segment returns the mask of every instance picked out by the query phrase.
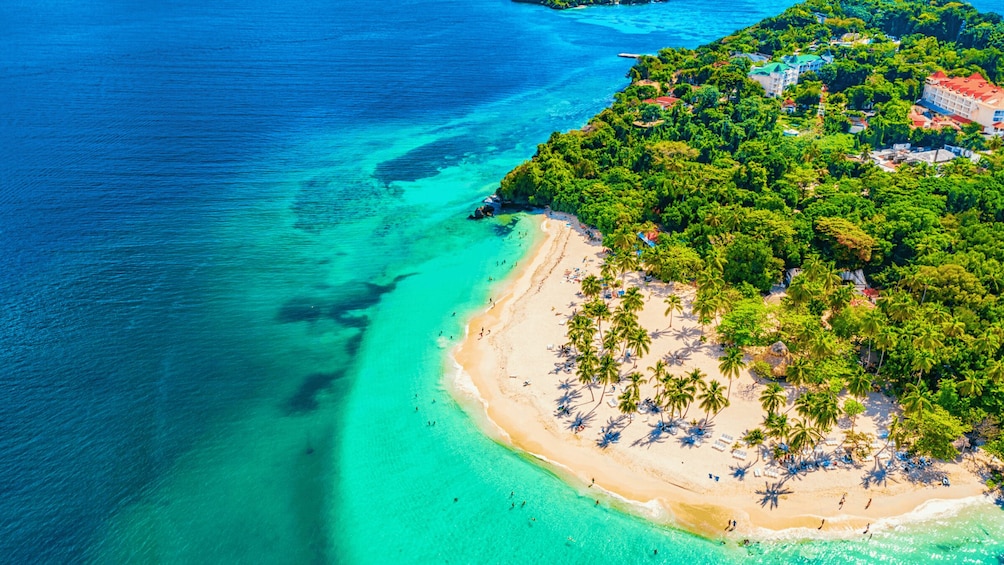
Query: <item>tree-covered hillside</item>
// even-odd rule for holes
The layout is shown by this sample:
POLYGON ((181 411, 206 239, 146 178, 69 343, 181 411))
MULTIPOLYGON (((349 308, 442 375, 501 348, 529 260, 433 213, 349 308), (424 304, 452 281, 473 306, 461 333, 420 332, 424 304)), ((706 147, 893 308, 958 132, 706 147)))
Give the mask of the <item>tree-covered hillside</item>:
POLYGON ((919 126, 914 105, 933 72, 1004 82, 1004 23, 998 15, 981 13, 961 2, 906 0, 810 0, 763 22, 695 50, 664 49, 655 57, 642 57, 630 72, 631 84, 582 130, 553 134, 532 159, 506 175, 498 192, 504 199, 574 213, 606 234, 615 254, 641 253, 642 267, 664 280, 697 282, 697 301, 710 319, 721 317, 720 340, 748 348, 783 341, 797 360, 786 377, 805 384, 807 394, 826 394, 864 379, 899 396, 906 412, 894 430, 897 440, 920 453, 950 456, 961 444, 955 440, 964 431, 996 453, 1004 453, 1000 430, 1004 408, 1004 164, 1000 138, 983 136, 978 125, 934 120, 919 126), (767 98, 761 85, 746 78, 754 60, 799 53, 832 56, 832 63, 805 73, 779 98, 767 98), (870 159, 874 151, 900 143, 931 148, 954 146, 975 151, 975 156, 937 164, 901 162, 884 171, 870 159), (842 283, 839 272, 861 269, 880 296, 870 301, 842 283), (769 306, 760 299, 791 269, 798 268, 781 306, 769 306), (656 247, 641 246, 634 234, 660 229, 656 247))

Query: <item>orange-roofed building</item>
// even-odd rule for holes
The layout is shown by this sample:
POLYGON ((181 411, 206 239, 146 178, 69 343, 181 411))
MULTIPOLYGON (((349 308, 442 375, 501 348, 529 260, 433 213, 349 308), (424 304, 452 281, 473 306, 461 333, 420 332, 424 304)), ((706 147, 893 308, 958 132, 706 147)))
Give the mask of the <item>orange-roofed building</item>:
POLYGON ((667 109, 680 102, 680 99, 675 97, 669 96, 663 96, 652 99, 647 99, 643 101, 645 103, 658 105, 662 107, 663 109, 667 109))
POLYGON ((1004 122, 1004 89, 989 82, 977 73, 967 77, 951 78, 939 71, 927 78, 922 98, 926 105, 939 112, 950 116, 962 123, 976 122, 983 126, 984 132, 993 134, 1000 131, 993 126, 997 123, 1004 122))

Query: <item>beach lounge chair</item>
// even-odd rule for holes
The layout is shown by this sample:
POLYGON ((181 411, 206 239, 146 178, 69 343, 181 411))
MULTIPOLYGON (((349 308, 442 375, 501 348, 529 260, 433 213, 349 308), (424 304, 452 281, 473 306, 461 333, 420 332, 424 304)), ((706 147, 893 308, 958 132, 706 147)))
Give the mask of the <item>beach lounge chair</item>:
POLYGON ((721 451, 725 451, 728 447, 727 443, 720 439, 715 441, 712 447, 717 450, 721 451))
POLYGON ((617 407, 617 403, 616 400, 611 398, 612 399, 609 399, 607 403, 609 407, 615 408, 617 407))
POLYGON ((726 442, 730 443, 734 442, 734 437, 728 434, 723 434, 719 437, 726 442))
POLYGON ((758 467, 753 469, 755 470, 753 471, 754 477, 759 478, 762 476, 762 472, 760 468, 758 467))
POLYGON ((825 444, 828 446, 837 446, 838 442, 836 438, 832 437, 827 437, 825 440, 825 444))
POLYGON ((744 450, 735 450, 732 454, 733 457, 740 460, 746 460, 747 456, 747 452, 744 450))

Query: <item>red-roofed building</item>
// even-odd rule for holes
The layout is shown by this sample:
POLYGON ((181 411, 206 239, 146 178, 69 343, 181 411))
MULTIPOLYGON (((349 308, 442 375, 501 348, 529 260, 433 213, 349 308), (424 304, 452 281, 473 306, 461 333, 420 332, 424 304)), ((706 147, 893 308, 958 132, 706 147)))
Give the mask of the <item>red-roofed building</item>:
POLYGON ((790 114, 794 113, 796 109, 796 105, 795 101, 790 98, 786 98, 783 102, 781 106, 782 110, 783 111, 790 114))
POLYGON ((989 82, 976 72, 968 77, 949 78, 943 72, 939 71, 927 78, 922 99, 932 109, 949 115, 956 121, 963 124, 975 122, 981 125, 986 133, 996 133, 994 123, 1004 122, 1004 89, 989 82))
POLYGON ((662 96, 652 99, 647 99, 643 101, 645 103, 658 105, 665 110, 680 102, 680 99, 672 96, 662 96))

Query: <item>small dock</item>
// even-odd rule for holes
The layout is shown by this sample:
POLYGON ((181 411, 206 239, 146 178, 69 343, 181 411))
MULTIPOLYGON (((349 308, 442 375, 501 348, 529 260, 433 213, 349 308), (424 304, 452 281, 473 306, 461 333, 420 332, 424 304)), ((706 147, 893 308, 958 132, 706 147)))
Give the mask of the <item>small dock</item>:
POLYGON ((618 57, 626 58, 637 59, 645 55, 640 54, 628 53, 627 53, 620 53, 619 52, 618 57))

